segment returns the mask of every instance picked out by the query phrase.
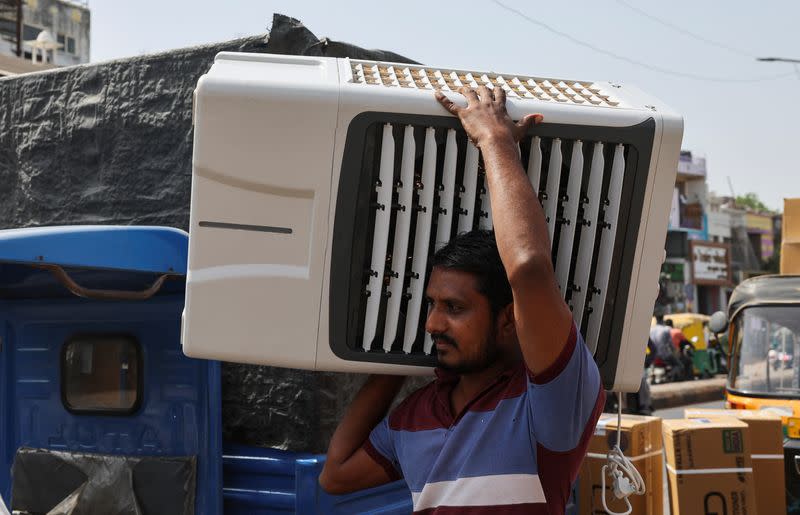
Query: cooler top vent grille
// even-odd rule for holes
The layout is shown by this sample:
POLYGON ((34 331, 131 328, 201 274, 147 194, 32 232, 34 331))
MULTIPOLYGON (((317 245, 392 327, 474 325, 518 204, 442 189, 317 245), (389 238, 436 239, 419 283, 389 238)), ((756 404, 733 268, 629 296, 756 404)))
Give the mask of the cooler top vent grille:
POLYGON ((475 89, 481 86, 504 89, 509 97, 588 106, 616 107, 621 106, 619 99, 595 82, 554 79, 459 70, 441 69, 410 65, 397 65, 368 61, 351 60, 352 83, 359 84, 435 91, 433 90, 456 91, 463 86, 475 89))

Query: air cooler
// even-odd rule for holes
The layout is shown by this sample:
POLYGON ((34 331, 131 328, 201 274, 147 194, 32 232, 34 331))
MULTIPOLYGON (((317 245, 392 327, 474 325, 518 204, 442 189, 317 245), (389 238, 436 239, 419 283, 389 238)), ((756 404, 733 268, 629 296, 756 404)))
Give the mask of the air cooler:
POLYGON ((607 389, 638 389, 657 285, 682 133, 682 119, 657 100, 627 86, 606 82, 559 79, 346 59, 221 52, 196 87, 194 106, 194 145, 188 276, 182 338, 183 349, 187 356, 315 370, 426 375, 436 363, 435 349, 424 329, 427 308, 424 297, 430 255, 456 234, 476 228, 492 229, 493 219, 480 153, 467 139, 457 119, 444 111, 434 98, 433 90, 442 90, 456 100, 459 86, 504 88, 512 118, 539 111, 546 119, 519 143, 522 163, 546 213, 557 280, 576 323, 595 356, 607 389))

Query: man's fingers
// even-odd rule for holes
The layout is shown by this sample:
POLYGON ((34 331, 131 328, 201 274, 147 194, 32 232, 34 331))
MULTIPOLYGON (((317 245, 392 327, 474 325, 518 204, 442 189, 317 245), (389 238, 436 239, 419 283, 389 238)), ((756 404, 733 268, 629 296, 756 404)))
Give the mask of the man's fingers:
POLYGON ((494 96, 491 90, 489 88, 483 85, 478 87, 478 95, 482 104, 488 105, 494 102, 494 96))
POLYGON ((473 89, 466 86, 463 86, 458 89, 458 92, 464 96, 467 100, 468 106, 473 103, 480 102, 477 93, 473 89))
POLYGON ((531 126, 541 123, 543 120, 543 115, 536 113, 538 114, 530 114, 523 117, 517 124, 518 127, 527 131, 531 126))
POLYGON ((458 116, 461 107, 457 105, 448 98, 440 91, 435 91, 435 97, 437 100, 447 111, 456 116, 458 116))
POLYGON ((495 103, 501 106, 505 106, 506 98, 506 94, 505 90, 501 87, 495 87, 493 90, 495 103))
POLYGON ((526 135, 531 126, 541 123, 543 120, 543 115, 537 113, 524 116, 516 125, 516 136, 517 142, 526 135))

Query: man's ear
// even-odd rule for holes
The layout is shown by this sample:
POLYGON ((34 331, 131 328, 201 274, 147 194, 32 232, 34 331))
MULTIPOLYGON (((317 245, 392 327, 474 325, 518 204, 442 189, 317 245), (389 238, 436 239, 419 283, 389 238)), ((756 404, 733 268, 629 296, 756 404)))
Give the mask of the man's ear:
POLYGON ((512 302, 500 310, 497 316, 497 324, 499 335, 505 339, 516 339, 516 329, 514 313, 514 306, 512 302))

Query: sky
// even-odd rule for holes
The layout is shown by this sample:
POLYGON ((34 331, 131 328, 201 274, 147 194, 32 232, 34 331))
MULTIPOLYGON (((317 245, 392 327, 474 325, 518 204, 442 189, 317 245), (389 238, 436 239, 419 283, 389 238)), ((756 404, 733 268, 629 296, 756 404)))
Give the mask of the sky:
POLYGON ((755 192, 770 208, 781 210, 784 197, 800 197, 800 161, 794 151, 800 149, 800 73, 790 64, 757 62, 755 57, 774 56, 800 59, 800 40, 797 36, 800 2, 789 0, 760 1, 723 0, 599 0, 543 1, 501 0, 450 2, 411 0, 392 2, 343 0, 335 1, 176 0, 121 2, 117 0, 90 0, 93 62, 267 33, 274 12, 289 15, 302 21, 314 34, 371 48, 391 50, 428 65, 585 80, 609 80, 637 86, 681 114, 685 121, 683 148, 707 159, 709 189, 723 195, 755 192))

